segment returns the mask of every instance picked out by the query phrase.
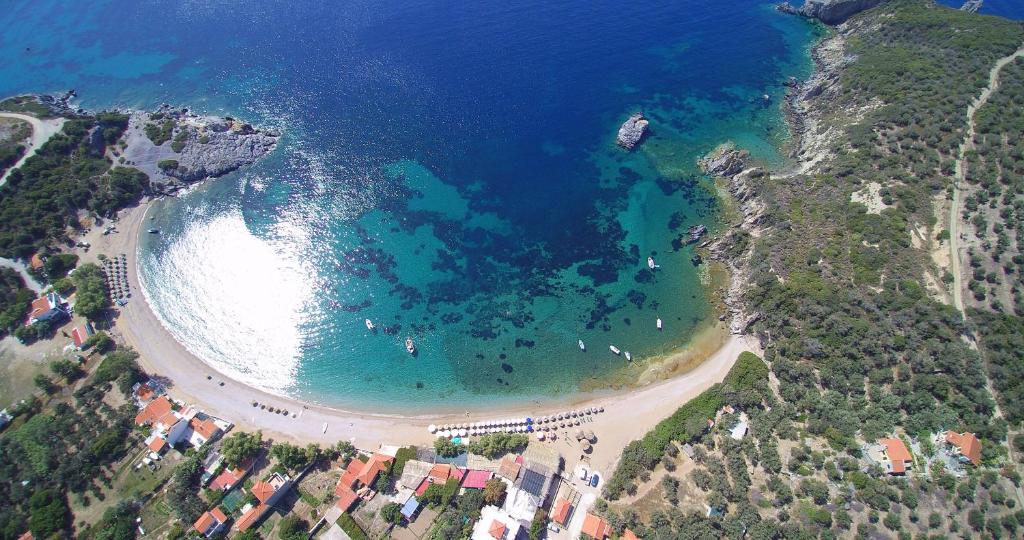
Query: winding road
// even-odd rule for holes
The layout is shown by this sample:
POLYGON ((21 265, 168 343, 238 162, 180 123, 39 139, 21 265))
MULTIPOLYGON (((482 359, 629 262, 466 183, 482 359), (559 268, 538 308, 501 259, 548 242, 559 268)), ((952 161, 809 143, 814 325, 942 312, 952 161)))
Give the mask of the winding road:
POLYGON ((0 186, 6 183, 8 175, 14 170, 18 168, 29 158, 56 133, 60 131, 66 119, 62 118, 50 119, 41 119, 25 114, 5 112, 0 112, 0 118, 9 118, 23 121, 29 123, 32 128, 32 135, 28 144, 28 151, 11 167, 0 178, 0 186))

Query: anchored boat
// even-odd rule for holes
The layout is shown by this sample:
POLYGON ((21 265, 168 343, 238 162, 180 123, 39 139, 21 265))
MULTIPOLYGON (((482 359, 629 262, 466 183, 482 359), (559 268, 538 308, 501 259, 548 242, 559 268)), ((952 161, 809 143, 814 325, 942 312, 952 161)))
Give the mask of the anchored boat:
POLYGON ((663 326, 662 321, 660 318, 657 318, 656 322, 656 326, 658 330, 662 330, 663 326))
POLYGON ((415 354, 416 350, 413 341, 410 336, 408 337, 405 342, 405 346, 409 354, 415 354))
POLYGON ((585 346, 584 342, 580 339, 579 341, 578 339, 578 345, 581 351, 585 351, 585 346))
POLYGON ((625 351, 624 354, 625 357, 628 362, 630 362, 632 361, 632 357, 630 352, 629 351, 625 351))
POLYGON ((614 345, 610 345, 609 348, 612 353, 616 355, 618 355, 620 354, 620 350, 616 347, 614 345))
POLYGON ((365 319, 365 324, 367 329, 371 332, 375 330, 375 326, 371 320, 369 319, 365 319))
POLYGON ((647 261, 648 267, 652 270, 656 268, 656 265, 654 259, 650 255, 647 259, 647 261))

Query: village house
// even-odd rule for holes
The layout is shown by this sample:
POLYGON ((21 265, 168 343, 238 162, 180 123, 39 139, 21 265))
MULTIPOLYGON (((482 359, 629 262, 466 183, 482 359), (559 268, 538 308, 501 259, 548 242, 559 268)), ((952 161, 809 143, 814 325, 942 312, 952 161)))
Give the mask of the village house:
POLYGON ((375 453, 364 463, 356 458, 351 459, 342 474, 335 488, 335 494, 337 498, 336 506, 343 511, 348 511, 359 498, 370 499, 376 494, 371 490, 380 473, 389 467, 394 458, 381 454, 375 453))
POLYGON ((215 535, 221 532, 224 528, 227 521, 227 517, 218 507, 214 507, 213 509, 202 514, 198 520, 194 523, 193 528, 197 532, 207 538, 215 535))
POLYGON ((898 438, 885 438, 879 440, 877 444, 867 447, 867 454, 869 459, 883 467, 888 475, 904 475, 908 469, 912 469, 913 459, 911 454, 902 440, 898 438))
POLYGON ((85 323, 77 325, 73 328, 70 335, 71 335, 75 347, 81 350, 89 338, 93 336, 95 332, 91 324, 87 320, 85 323))
POLYGON ((497 507, 488 505, 482 508, 479 520, 474 524, 471 536, 471 540, 519 540, 527 538, 526 528, 528 524, 516 519, 497 507))
POLYGON ((588 512, 585 517, 581 531, 582 534, 594 540, 603 540, 611 534, 612 529, 609 523, 602 518, 588 512))
POLYGON ((225 470, 211 480, 209 488, 213 490, 229 491, 234 487, 240 485, 250 471, 255 462, 254 458, 249 458, 233 470, 225 470))
POLYGON ((66 304, 63 298, 55 292, 52 292, 34 300, 31 304, 30 311, 24 326, 31 326, 37 323, 56 321, 61 320, 68 315, 66 304))
POLYGON ((942 434, 943 440, 947 445, 958 457, 961 462, 966 463, 970 463, 975 466, 979 466, 981 462, 981 443, 974 433, 966 432, 962 433, 958 433, 951 431, 947 431, 942 434))
POLYGON ((235 524, 235 528, 241 532, 245 532, 259 523, 274 506, 291 488, 292 481, 288 476, 274 473, 267 480, 254 483, 250 491, 258 501, 258 505, 247 504, 242 510, 242 514, 235 524))
POLYGON ((562 526, 567 526, 572 514, 573 507, 567 499, 559 497, 556 501, 552 509, 550 516, 551 521, 562 526))

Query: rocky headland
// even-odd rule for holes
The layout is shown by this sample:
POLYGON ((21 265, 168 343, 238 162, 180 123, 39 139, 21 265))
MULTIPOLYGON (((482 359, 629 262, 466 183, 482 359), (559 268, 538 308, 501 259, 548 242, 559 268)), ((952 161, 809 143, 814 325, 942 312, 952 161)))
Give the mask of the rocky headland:
POLYGON ((783 2, 777 6, 777 10, 818 20, 825 24, 832 25, 838 25, 857 13, 876 6, 885 0, 806 0, 799 9, 788 2, 783 2))
POLYGON ((649 122, 639 111, 630 116, 622 125, 618 131, 616 143, 627 150, 632 150, 640 143, 648 128, 649 122))
POLYGON ((232 118, 198 115, 187 110, 163 107, 154 113, 132 111, 124 139, 125 145, 121 156, 127 165, 140 169, 149 176, 153 191, 158 194, 172 194, 189 184, 209 178, 218 177, 255 162, 272 151, 281 136, 275 131, 260 129, 232 118))

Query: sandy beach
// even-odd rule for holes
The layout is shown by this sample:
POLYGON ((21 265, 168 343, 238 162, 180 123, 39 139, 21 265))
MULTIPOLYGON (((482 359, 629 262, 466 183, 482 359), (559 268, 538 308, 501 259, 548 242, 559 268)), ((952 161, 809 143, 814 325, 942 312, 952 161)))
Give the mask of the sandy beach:
MULTIPOLYGON (((574 408, 602 406, 606 409, 585 426, 596 433, 598 440, 590 457, 591 468, 610 471, 626 443, 639 437, 685 402, 724 378, 742 351, 760 352, 754 339, 743 336, 728 336, 723 345, 695 368, 679 376, 642 387, 595 398, 582 397, 568 405, 532 406, 475 413, 471 416, 432 414, 428 411, 414 411, 402 416, 346 411, 308 404, 264 392, 224 376, 192 354, 165 329, 144 298, 137 275, 137 253, 139 233, 145 226, 146 202, 120 212, 116 234, 102 235, 102 227, 95 227, 83 238, 93 246, 87 253, 80 253, 84 262, 95 261, 99 254, 114 255, 126 253, 132 297, 126 306, 118 308, 120 312, 112 331, 139 352, 141 365, 149 374, 169 380, 168 392, 173 399, 194 404, 209 413, 234 423, 242 430, 262 430, 265 438, 303 443, 314 442, 329 446, 340 440, 350 440, 360 448, 374 449, 381 445, 431 444, 433 437, 426 429, 428 425, 476 421, 495 418, 553 414, 574 408), (254 401, 297 414, 296 418, 268 412, 252 405, 254 401)), ((573 441, 561 436, 555 443, 565 458, 567 467, 573 466, 581 453, 573 441)), ((694 356, 685 352, 679 356, 694 356)))

